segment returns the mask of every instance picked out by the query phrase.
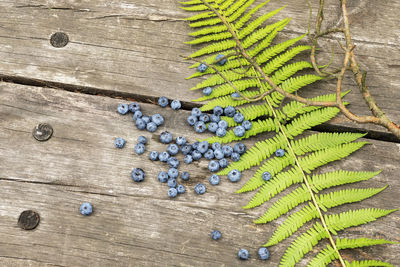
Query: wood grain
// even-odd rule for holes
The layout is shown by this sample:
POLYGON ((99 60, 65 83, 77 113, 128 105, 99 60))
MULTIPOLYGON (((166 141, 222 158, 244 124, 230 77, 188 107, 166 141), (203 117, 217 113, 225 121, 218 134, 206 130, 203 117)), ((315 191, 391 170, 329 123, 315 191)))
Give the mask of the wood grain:
MULTIPOLYGON (((23 0, 11 1, 2 0, 0 4, 0 76, 43 80, 78 86, 88 86, 100 89, 131 93, 145 97, 157 97, 164 94, 187 102, 198 97, 202 93, 187 91, 198 81, 192 80, 183 80, 193 72, 187 68, 190 64, 180 59, 179 54, 189 55, 198 48, 182 44, 192 38, 187 35, 191 30, 186 22, 181 20, 189 14, 178 8, 178 2, 171 0, 149 1, 145 0, 133 1, 79 1, 67 0, 59 1, 35 0, 27 2, 23 0), (63 48, 55 48, 50 45, 49 39, 52 34, 59 31, 67 33, 71 42, 63 48)), ((397 121, 400 117, 400 90, 396 90, 400 84, 399 70, 400 48, 397 41, 400 36, 398 11, 400 4, 398 0, 389 2, 375 1, 350 1, 349 8, 353 36, 360 63, 363 69, 368 71, 367 81, 376 100, 393 120, 397 121)), ((306 31, 308 19, 308 11, 304 1, 286 0, 286 9, 270 21, 275 21, 284 17, 293 18, 287 29, 280 34, 277 42, 300 35, 306 31)), ((351 110, 358 114, 364 115, 369 113, 368 107, 363 102, 354 83, 353 78, 349 75, 344 83, 344 89, 354 90, 346 98, 351 104, 351 110)), ((338 34, 320 41, 321 50, 319 56, 321 64, 325 64, 331 55, 331 47, 335 47, 334 65, 341 62, 343 53, 338 47, 336 39, 341 40, 338 34)), ((301 95, 309 96, 334 92, 335 84, 324 80, 302 90, 301 95)), ((340 21, 340 9, 336 0, 328 0, 326 5, 325 26, 331 26, 340 21)), ((333 127, 347 127, 384 133, 386 129, 376 126, 355 124, 342 117, 331 123, 333 127)), ((272 0, 264 11, 270 11, 284 5, 281 1, 272 0)), ((312 1, 315 16, 317 3, 312 1)))
MULTIPOLYGON (((166 147, 158 142, 160 131, 169 130, 175 135, 187 136, 192 143, 197 136, 184 121, 189 112, 161 108, 143 103, 142 108, 148 115, 158 112, 166 118, 166 124, 153 134, 136 130, 131 117, 118 115, 115 108, 121 100, 97 96, 92 96, 51 89, 0 83, 0 213, 0 266, 42 266, 46 264, 57 266, 257 266, 265 264, 256 258, 257 248, 268 240, 273 231, 283 220, 285 216, 267 225, 254 225, 251 221, 261 214, 270 203, 253 210, 240 209, 250 199, 251 194, 237 195, 232 193, 242 185, 254 170, 245 171, 243 180, 238 184, 229 183, 223 176, 221 185, 214 187, 208 185, 207 178, 210 174, 205 160, 188 166, 182 162, 181 170, 190 170, 191 179, 186 184, 188 192, 172 200, 167 197, 167 186, 159 183, 156 178, 157 173, 167 167, 159 162, 154 163, 147 159, 150 150, 162 151, 166 147), (17 227, 18 214, 27 209, 34 209, 41 214, 41 224, 34 231, 24 231, 17 227), (31 135, 32 127, 41 122, 50 123, 54 129, 54 136, 48 142, 37 142, 31 135), (133 148, 139 134, 150 138, 146 153, 142 156, 134 155, 133 148), (146 172, 146 179, 141 185, 131 181, 129 174, 133 167, 142 167, 146 172), (89 217, 80 216, 78 209, 83 201, 90 201, 94 206, 94 214, 89 217), (248 262, 240 262, 235 255, 240 248, 248 248, 252 256, 248 262), (195 194, 192 187, 199 182, 207 184, 207 193, 201 196, 195 194), (127 140, 127 146, 121 150, 113 148, 113 139, 120 136, 127 140), (222 232, 223 238, 216 243, 208 235, 215 228, 222 232)), ((384 169, 382 173, 368 182, 360 183, 360 187, 379 187, 389 184, 388 188, 374 198, 346 206, 353 208, 363 207, 396 208, 400 206, 400 182, 396 178, 400 170, 400 145, 388 142, 372 141, 369 145, 344 160, 325 166, 322 171, 342 168, 348 170, 373 170, 384 169)), ((345 232, 347 236, 377 237, 400 241, 400 215, 396 213, 362 227, 354 227, 345 232)), ((369 258, 385 260, 395 265, 400 265, 399 244, 344 252, 346 259, 369 258)), ((266 264, 275 267, 291 239, 271 248, 272 259, 266 264)), ((346 210, 342 207, 333 210, 337 212, 346 210)), ((248 147, 257 139, 247 141, 248 147)))

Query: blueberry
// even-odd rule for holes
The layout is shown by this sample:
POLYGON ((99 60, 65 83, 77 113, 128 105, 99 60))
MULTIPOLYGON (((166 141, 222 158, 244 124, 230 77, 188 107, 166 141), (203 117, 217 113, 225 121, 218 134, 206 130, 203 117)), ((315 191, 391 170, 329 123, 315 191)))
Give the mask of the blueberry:
POLYGON ((220 177, 218 175, 214 174, 212 174, 209 179, 209 183, 212 185, 218 185, 220 182, 220 177))
POLYGON ((248 260, 249 256, 249 254, 248 250, 244 249, 240 249, 238 253, 238 255, 239 259, 244 260, 248 260))
POLYGON ((167 162, 168 165, 172 168, 178 168, 180 163, 179 160, 174 157, 170 157, 167 162))
POLYGON ((223 158, 224 158, 224 154, 222 150, 223 149, 217 149, 215 150, 214 151, 214 157, 219 160, 223 158))
POLYGON ((222 148, 221 143, 217 142, 213 143, 212 142, 211 148, 215 151, 217 149, 221 149, 222 148))
POLYGON ((189 144, 185 144, 183 145, 182 145, 180 149, 183 155, 187 155, 191 152, 192 148, 193 147, 189 144))
POLYGON ((265 247, 261 247, 260 249, 259 247, 258 254, 260 259, 262 260, 266 260, 270 257, 270 253, 268 249, 265 247))
POLYGON ((193 150, 191 155, 193 160, 200 160, 202 156, 202 154, 197 150, 193 150))
POLYGON ((181 102, 178 100, 173 100, 170 105, 173 110, 179 110, 181 107, 181 102))
POLYGON ((157 124, 153 122, 149 122, 146 126, 147 131, 151 132, 155 132, 157 129, 157 124))
POLYGON ((245 128, 243 126, 239 125, 240 126, 237 126, 234 128, 234 132, 235 136, 239 137, 243 137, 245 133, 245 128))
POLYGON ((208 149, 204 154, 204 158, 208 160, 210 160, 214 158, 214 151, 212 149, 208 149))
POLYGON ((191 115, 189 117, 188 115, 187 121, 190 126, 194 126, 195 124, 198 120, 199 119, 195 116, 191 115))
POLYGON ((187 172, 182 172, 181 174, 181 178, 184 182, 185 181, 189 180, 190 176, 191 175, 187 172))
POLYGON ((184 161, 186 164, 189 164, 193 162, 193 158, 192 155, 188 154, 186 156, 185 154, 184 161))
POLYGON ((208 167, 211 172, 216 172, 218 171, 220 167, 218 161, 214 160, 211 160, 209 163, 208 167))
POLYGON ((134 111, 133 117, 134 121, 135 121, 143 116, 143 113, 139 110, 135 112, 134 111))
POLYGON ((227 167, 228 165, 228 160, 225 158, 223 158, 219 160, 219 164, 221 169, 227 167))
POLYGON ((168 186, 171 188, 175 188, 177 186, 177 182, 175 178, 169 178, 167 182, 168 186))
POLYGON ((211 95, 212 91, 212 88, 211 87, 207 87, 203 89, 203 93, 206 97, 207 96, 211 95))
POLYGON ((210 118, 208 114, 201 114, 199 117, 199 121, 201 121, 205 123, 209 122, 210 120, 210 118))
POLYGON ((167 98, 163 96, 159 98, 158 101, 158 105, 164 108, 168 106, 168 102, 169 102, 167 98))
POLYGON ((219 240, 221 237, 222 236, 220 231, 216 230, 213 230, 211 233, 211 238, 214 240, 219 240))
POLYGON ((279 150, 276 150, 275 155, 278 157, 283 157, 285 154, 285 150, 281 149, 277 149, 279 150))
POLYGON ((208 149, 209 148, 209 144, 208 141, 203 141, 199 143, 197 149, 200 153, 204 154, 208 149))
POLYGON ((181 146, 185 144, 186 144, 187 141, 185 137, 179 136, 178 136, 175 141, 177 145, 181 146))
POLYGON ((231 94, 231 97, 234 98, 240 98, 241 97, 239 93, 237 92, 235 92, 231 94))
POLYGON ((135 145, 134 150, 138 155, 140 155, 144 153, 145 151, 145 145, 141 143, 139 143, 135 145))
POLYGON ((237 123, 242 123, 244 120, 244 115, 242 113, 238 112, 236 112, 233 118, 235 119, 233 120, 237 123))
POLYGON ((240 160, 240 154, 236 152, 233 152, 231 156, 232 161, 236 162, 240 160))
POLYGON ((144 136, 139 136, 137 140, 139 144, 140 143, 141 143, 145 145, 147 144, 147 138, 144 136))
POLYGON ((162 162, 167 162, 170 156, 168 153, 169 152, 164 152, 166 151, 159 153, 159 160, 162 162))
POLYGON ((119 104, 117 110, 120 114, 124 115, 128 113, 129 109, 128 105, 126 104, 119 104))
POLYGON ((228 174, 228 179, 232 182, 238 182, 241 178, 241 172, 239 170, 235 169, 233 170, 231 170, 228 174))
POLYGON ((198 71, 202 73, 203 73, 207 70, 208 66, 203 63, 201 63, 198 67, 198 71))
POLYGON ((176 188, 178 193, 181 194, 185 193, 186 189, 185 186, 180 184, 180 186, 179 184, 176 188))
POLYGON ((158 176, 158 180, 162 183, 166 183, 167 182, 169 177, 167 172, 163 171, 159 172, 158 176))
POLYGON ((195 192, 200 195, 205 193, 206 192, 206 188, 204 184, 200 183, 196 185, 195 188, 195 192))
POLYGON ((199 121, 195 123, 194 128, 197 133, 203 133, 206 129, 207 127, 205 123, 201 121, 199 121))
POLYGON ((192 116, 199 117, 202 113, 200 109, 200 108, 195 107, 195 108, 192 109, 191 114, 192 116))
POLYGON ((179 147, 175 144, 169 144, 167 148, 167 152, 171 155, 174 155, 178 154, 179 150, 179 147))
POLYGON ((220 120, 220 116, 213 114, 211 114, 210 117, 210 121, 213 122, 218 123, 220 120))
POLYGON ((144 180, 145 176, 145 172, 140 168, 134 168, 131 172, 131 179, 132 177, 133 181, 138 182, 142 182, 144 180))
POLYGON ((160 136, 160 142, 166 144, 167 144, 171 143, 172 139, 172 134, 170 132, 166 131, 165 131, 161 133, 160 136))
POLYGON ((213 108, 213 113, 214 115, 219 116, 223 115, 224 111, 222 107, 221 106, 217 106, 213 108))
POLYGON ((147 125, 146 123, 143 119, 139 118, 138 118, 135 123, 136 127, 140 130, 144 130, 145 129, 147 125))
POLYGON ((251 129, 252 127, 252 123, 250 121, 246 120, 247 121, 243 121, 241 125, 244 127, 246 131, 251 129))
POLYGON ((222 148, 223 154, 224 152, 225 157, 229 157, 231 156, 233 152, 233 148, 229 145, 224 145, 222 148))
POLYGON ((224 110, 224 114, 229 117, 233 117, 234 116, 236 111, 235 112, 235 108, 231 106, 227 106, 224 110))
POLYGON ((176 188, 169 188, 168 191, 168 196, 172 198, 175 198, 177 196, 178 192, 176 188))
POLYGON ((152 115, 152 122, 153 122, 158 126, 160 126, 164 124, 164 119, 162 115, 157 113, 157 114, 152 115))
POLYGON ((175 168, 171 168, 168 170, 168 174, 170 178, 176 179, 178 177, 179 173, 177 169, 175 168))
POLYGON ((128 107, 130 109, 128 110, 134 113, 137 111, 138 111, 142 108, 140 108, 140 104, 136 102, 132 102, 134 103, 130 103, 128 107))
POLYGON ((226 59, 225 55, 221 54, 218 54, 216 57, 217 64, 221 66, 225 64, 227 61, 227 57, 226 59))
POLYGON ((149 116, 145 115, 146 116, 142 116, 141 118, 144 122, 145 120, 145 122, 147 125, 150 121, 151 123, 151 118, 149 116))
POLYGON ((240 154, 241 155, 245 153, 246 151, 246 146, 242 143, 237 143, 236 145, 235 143, 235 147, 234 145, 233 151, 240 154))
POLYGON ((91 215, 93 211, 93 207, 92 207, 91 203, 87 202, 85 202, 81 204, 80 208, 80 212, 81 214, 86 216, 91 215))
POLYGON ((159 156, 159 153, 156 151, 151 151, 149 155, 149 159, 153 161, 157 161, 159 156))
POLYGON ((266 171, 266 173, 265 171, 262 175, 262 179, 265 181, 267 181, 271 179, 271 173, 270 173, 266 171))
POLYGON ((224 120, 220 120, 218 123, 218 127, 223 129, 227 129, 228 127, 228 122, 224 120))
POLYGON ((209 131, 210 132, 214 133, 216 132, 218 128, 218 124, 214 122, 210 122, 212 123, 209 123, 207 127, 209 131))
POLYGON ((192 145, 193 150, 196 150, 200 142, 199 141, 195 141, 192 145))
POLYGON ((225 136, 227 132, 226 129, 222 128, 218 128, 216 132, 216 135, 219 137, 223 137, 225 136))
POLYGON ((126 142, 123 138, 119 137, 114 140, 114 145, 116 148, 120 148, 120 149, 124 147, 126 142))

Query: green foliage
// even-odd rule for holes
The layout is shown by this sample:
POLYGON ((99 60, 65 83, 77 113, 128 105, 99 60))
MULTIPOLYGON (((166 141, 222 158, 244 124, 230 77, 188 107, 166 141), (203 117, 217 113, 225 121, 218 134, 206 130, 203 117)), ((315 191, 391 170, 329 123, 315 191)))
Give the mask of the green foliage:
MULTIPOLYGON (((182 3, 183 9, 198 12, 187 19, 194 31, 190 35, 195 38, 185 43, 202 46, 189 57, 202 57, 201 61, 211 66, 204 73, 196 72, 186 79, 198 77, 203 79, 190 89, 197 90, 210 86, 214 88, 211 94, 194 100, 203 103, 201 111, 209 111, 218 106, 223 107, 232 106, 244 115, 245 119, 252 122, 252 128, 242 137, 236 136, 232 128, 228 129, 227 134, 223 137, 214 136, 204 139, 211 143, 219 142, 224 144, 257 136, 262 140, 255 142, 240 159, 218 173, 223 176, 233 169, 244 171, 256 167, 254 175, 246 180, 237 193, 256 191, 244 209, 256 208, 277 195, 277 200, 253 222, 259 224, 265 224, 289 214, 283 222, 277 227, 265 246, 272 246, 295 234, 299 229, 309 222, 313 221, 312 227, 302 231, 286 250, 281 260, 280 266, 293 266, 322 239, 331 238, 336 240, 337 251, 330 243, 309 262, 309 266, 324 266, 339 258, 339 250, 359 247, 394 243, 386 240, 362 238, 348 239, 339 237, 338 232, 353 226, 365 224, 395 211, 380 209, 352 209, 339 213, 332 213, 332 208, 360 201, 374 196, 386 188, 340 188, 341 186, 368 180, 381 172, 371 172, 338 170, 321 173, 315 170, 332 162, 344 159, 368 143, 358 141, 364 134, 348 133, 317 133, 311 134, 307 131, 332 119, 339 113, 339 109, 332 107, 308 106, 293 100, 285 102, 284 96, 272 88, 269 82, 263 80, 250 63, 242 55, 237 48, 238 41, 249 57, 253 58, 267 76, 282 89, 290 93, 295 93, 307 86, 323 79, 317 75, 303 72, 314 67, 307 61, 295 61, 296 56, 311 49, 309 45, 299 44, 306 35, 299 36, 279 43, 273 40, 286 26, 292 20, 286 17, 278 21, 274 18, 284 7, 262 14, 256 15, 269 1, 263 2, 251 8, 254 0, 207 0, 207 2, 223 16, 225 23, 201 0, 190 0, 182 3), (216 63, 216 56, 221 53, 227 57, 227 63, 221 66, 216 63), (287 153, 282 157, 275 157, 274 152, 278 149, 284 149, 287 153), (269 181, 263 181, 262 174, 267 171, 273 176, 269 181), (236 91, 240 92, 241 97, 237 98, 230 95, 236 91), (233 29, 234 35, 228 30, 228 24, 233 29), (327 230, 321 223, 325 219, 327 230), (232 35, 238 36, 236 41, 232 35)), ((392 266, 388 263, 371 260, 346 262, 347 266, 392 266)), ((310 99, 316 101, 336 101, 336 94, 326 94, 310 99)), ((232 118, 221 116, 228 122, 229 128, 238 125, 232 118)), ((189 68, 197 68, 200 63, 196 62, 189 68)))

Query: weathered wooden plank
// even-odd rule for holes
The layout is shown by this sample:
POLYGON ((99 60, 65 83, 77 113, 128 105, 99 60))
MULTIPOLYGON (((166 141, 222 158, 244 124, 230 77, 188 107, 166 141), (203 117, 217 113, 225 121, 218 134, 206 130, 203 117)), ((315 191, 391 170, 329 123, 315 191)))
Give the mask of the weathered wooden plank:
MULTIPOLYGON (((51 2, 43 0, 26 1, 0 1, 0 54, 2 59, 0 63, 0 75, 29 78, 131 93, 156 97, 163 95, 187 101, 199 97, 202 93, 187 91, 196 81, 187 81, 183 79, 190 75, 189 64, 180 58, 179 54, 189 55, 195 48, 182 44, 190 39, 188 22, 180 20, 189 14, 178 8, 178 2, 170 0, 148 1, 143 0, 126 3, 105 0, 97 1, 63 1, 51 2), (58 31, 63 31, 69 35, 70 43, 64 48, 53 48, 49 42, 50 35, 58 31)), ((368 71, 368 81, 373 95, 393 120, 400 118, 400 91, 395 89, 400 85, 400 77, 397 75, 400 47, 397 43, 400 33, 398 28, 399 18, 396 11, 400 8, 400 1, 383 2, 379 1, 352 1, 349 7, 353 35, 362 67, 368 71)), ((288 7, 272 21, 286 17, 294 18, 287 28, 280 36, 279 41, 305 33, 308 17, 308 11, 304 1, 287 0, 288 7)), ((360 97, 350 74, 344 83, 346 89, 354 89, 346 98, 351 104, 351 110, 358 114, 368 114, 369 110, 360 97)), ((335 36, 331 39, 321 40, 321 64, 328 61, 331 53, 331 47, 336 47, 335 52, 334 63, 340 63, 342 52, 337 47, 335 36)), ((302 94, 308 96, 334 91, 335 83, 323 81, 304 89, 302 94)), ((327 25, 334 25, 338 20, 340 11, 337 1, 331 0, 327 2, 325 18, 327 25)), ((345 118, 331 122, 334 127, 346 126, 354 128, 385 132, 384 128, 368 125, 359 125, 349 122, 345 118)), ((272 10, 279 7, 284 3, 280 1, 271 1, 265 10, 272 10)), ((317 4, 314 0, 313 6, 315 15, 317 4)))
MULTIPOLYGON (((140 157, 134 154, 133 147, 139 135, 146 135, 150 140, 147 149, 161 151, 166 147, 158 142, 160 132, 166 129, 177 135, 187 136, 191 142, 198 137, 184 121, 188 111, 177 112, 147 104, 141 106, 147 114, 158 112, 165 116, 166 124, 154 134, 137 131, 130 116, 120 116, 114 111, 120 100, 103 97, 78 94, 59 90, 0 83, 0 193, 3 199, 0 203, 0 262, 4 265, 10 264, 15 266, 48 264, 66 266, 116 266, 235 266, 243 263, 236 258, 238 248, 248 248, 252 255, 251 259, 243 265, 256 266, 263 264, 256 257, 256 251, 259 245, 266 241, 284 217, 267 225, 254 225, 251 221, 261 214, 268 204, 259 209, 245 210, 240 209, 252 195, 237 195, 233 193, 246 179, 237 184, 230 183, 224 178, 218 187, 207 186, 207 194, 198 197, 193 191, 193 186, 200 181, 205 181, 209 175, 206 161, 182 166, 179 170, 189 170, 192 177, 186 184, 188 192, 172 201, 167 196, 167 186, 159 183, 155 177, 158 171, 167 168, 158 162, 154 163, 147 160, 148 152, 140 157), (38 228, 30 232, 19 229, 16 224, 19 213, 26 209, 36 209, 41 215, 41 222, 38 228), (54 127, 54 136, 47 142, 37 142, 31 135, 32 128, 39 122, 48 122, 54 127), (137 185, 129 179, 130 169, 141 166, 147 173, 146 181, 137 185), (79 204, 85 201, 93 202, 95 213, 89 217, 82 217, 78 212, 79 204), (122 150, 113 149, 113 139, 119 135, 127 139, 127 146, 122 150), (215 228, 220 229, 224 237, 216 243, 211 240, 208 233, 215 228)), ((400 170, 400 145, 387 142, 371 141, 371 145, 367 146, 347 159, 327 166, 323 169, 372 170, 385 169, 380 175, 360 186, 380 187, 389 184, 389 188, 374 198, 349 206, 362 207, 396 208, 400 206, 400 201, 396 197, 400 191, 400 184, 396 176, 400 170)), ((350 229, 345 235, 377 237, 399 241, 400 218, 398 212, 365 226, 350 229)), ((366 257, 384 259, 396 265, 400 264, 397 245, 343 252, 347 259, 366 257)), ((281 244, 271 248, 272 257, 268 264, 276 266, 289 239, 281 244)), ((244 177, 248 177, 254 171, 247 171, 244 177)), ((334 211, 344 211, 343 207, 334 211)))

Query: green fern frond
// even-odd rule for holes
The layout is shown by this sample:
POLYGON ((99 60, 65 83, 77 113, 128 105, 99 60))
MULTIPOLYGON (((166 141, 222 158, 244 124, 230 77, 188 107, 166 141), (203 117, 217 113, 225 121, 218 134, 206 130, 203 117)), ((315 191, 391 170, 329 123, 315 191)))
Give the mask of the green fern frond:
MULTIPOLYGON (((185 6, 181 6, 180 8, 187 11, 200 11, 209 10, 209 9, 206 5, 202 4, 198 4, 200 5, 185 6)), ((213 4, 211 4, 212 7, 217 8, 218 6, 219 5, 213 4)))
MULTIPOLYGON (((189 1, 185 1, 179 2, 180 4, 185 5, 196 5, 203 4, 203 2, 199 0, 191 0, 189 1)), ((205 2, 212 3, 217 2, 214 0, 205 0, 207 1, 205 2)))
POLYGON ((395 267, 395 266, 389 263, 381 261, 375 260, 365 260, 363 261, 353 261, 350 263, 347 261, 345 261, 346 265, 346 267, 367 267, 376 266, 391 267, 395 267))

